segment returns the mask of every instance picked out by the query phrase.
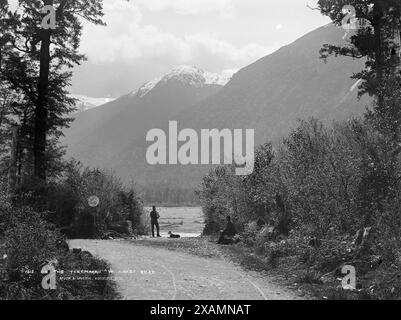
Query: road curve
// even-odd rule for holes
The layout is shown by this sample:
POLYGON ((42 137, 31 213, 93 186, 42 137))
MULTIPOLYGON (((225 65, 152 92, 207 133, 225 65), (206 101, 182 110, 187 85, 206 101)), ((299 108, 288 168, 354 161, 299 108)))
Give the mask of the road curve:
POLYGON ((114 278, 118 285, 120 293, 124 299, 131 300, 271 300, 288 300, 301 299, 296 294, 289 290, 278 286, 265 277, 255 272, 246 271, 226 260, 199 257, 184 253, 140 245, 136 245, 135 242, 104 240, 70 240, 70 248, 81 248, 109 262, 114 273, 114 278))

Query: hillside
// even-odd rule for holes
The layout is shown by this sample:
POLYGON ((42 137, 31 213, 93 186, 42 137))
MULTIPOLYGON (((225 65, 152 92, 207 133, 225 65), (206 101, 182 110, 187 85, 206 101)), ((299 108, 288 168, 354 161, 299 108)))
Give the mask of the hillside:
POLYGON ((148 145, 145 140, 147 131, 154 128, 166 129, 170 120, 178 120, 179 129, 188 128, 199 129, 226 128, 235 129, 248 128, 256 130, 257 143, 278 139, 296 125, 298 119, 305 119, 313 116, 326 121, 345 119, 355 115, 361 114, 367 104, 367 100, 357 101, 357 81, 350 79, 351 75, 363 68, 363 61, 349 58, 332 58, 326 63, 319 58, 319 49, 326 43, 334 44, 342 42, 343 30, 330 25, 315 30, 294 42, 242 69, 223 88, 222 86, 228 79, 217 78, 196 68, 186 67, 177 69, 166 75, 152 81, 132 93, 105 105, 80 114, 70 130, 66 132, 65 142, 69 147, 69 154, 89 165, 111 168, 127 182, 134 177, 137 184, 148 186, 172 185, 186 187, 193 187, 197 185, 201 176, 207 172, 208 166, 149 166, 146 162, 146 149, 148 145))

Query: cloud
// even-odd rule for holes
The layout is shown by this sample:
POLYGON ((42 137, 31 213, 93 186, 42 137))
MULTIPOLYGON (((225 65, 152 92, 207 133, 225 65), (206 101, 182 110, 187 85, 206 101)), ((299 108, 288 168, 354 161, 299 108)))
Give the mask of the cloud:
POLYGON ((279 47, 270 47, 252 43, 239 47, 234 46, 226 41, 219 39, 217 35, 202 33, 198 34, 186 36, 185 39, 191 49, 193 61, 199 61, 203 64, 210 64, 212 69, 218 69, 218 65, 230 68, 230 66, 241 67, 257 60, 258 59, 275 51, 279 47))
POLYGON ((133 90, 151 79, 169 71, 179 65, 194 65, 204 70, 216 73, 226 69, 238 69, 250 64, 264 56, 293 41, 301 35, 329 22, 327 17, 323 17, 308 9, 302 1, 287 0, 149 0, 103 0, 107 27, 95 26, 85 22, 80 51, 87 54, 90 60, 74 71, 74 92, 102 97, 110 94, 117 96, 133 90), (295 10, 287 11, 290 6, 295 10))
POLYGON ((178 62, 189 59, 189 50, 185 44, 179 39, 173 35, 159 30, 156 26, 150 25, 142 25, 142 15, 138 7, 125 1, 106 0, 104 5, 105 19, 107 27, 86 24, 84 30, 82 41, 81 49, 92 61, 97 63, 108 62, 114 62, 120 60, 129 61, 133 61, 138 58, 145 56, 149 58, 170 56, 178 62))
MULTIPOLYGON (((263 46, 259 44, 252 43, 241 46, 235 46, 222 39, 216 34, 201 33, 184 35, 177 35, 161 30, 158 26, 150 24, 144 24, 142 14, 138 6, 126 1, 105 0, 104 4, 105 20, 108 27, 85 25, 82 42, 81 49, 93 63, 121 62, 128 62, 133 64, 140 59, 144 59, 173 66, 184 64, 191 64, 215 72, 225 69, 242 67, 272 52, 275 48, 263 46)), ((211 1, 205 0, 178 1, 146 0, 157 8, 174 4, 183 11, 187 2, 192 4, 187 8, 193 10, 198 6, 198 10, 204 10, 201 5, 211 4, 211 1)), ((217 0, 221 6, 230 2, 226 0, 217 0)))
POLYGON ((223 14, 223 15, 232 14, 233 10, 232 0, 135 0, 135 3, 140 5, 144 7, 149 10, 156 11, 168 10, 169 9, 183 15, 216 12, 223 14))

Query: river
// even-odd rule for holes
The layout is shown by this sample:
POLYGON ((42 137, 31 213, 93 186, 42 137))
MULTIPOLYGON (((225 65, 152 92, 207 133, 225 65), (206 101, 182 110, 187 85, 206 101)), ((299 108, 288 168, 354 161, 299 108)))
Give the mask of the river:
MULTIPOLYGON (((158 207, 157 210, 160 215, 159 223, 161 232, 161 236, 167 236, 169 231, 173 232, 174 234, 178 234, 182 237, 196 237, 202 234, 204 227, 204 218, 202 210, 200 207, 158 207)), ((152 207, 145 207, 146 213, 148 217, 152 207)))

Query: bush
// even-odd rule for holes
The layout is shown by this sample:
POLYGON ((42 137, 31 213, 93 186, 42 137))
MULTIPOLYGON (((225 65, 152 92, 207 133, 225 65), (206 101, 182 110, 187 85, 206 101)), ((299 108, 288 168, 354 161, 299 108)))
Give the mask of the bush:
POLYGON ((279 264, 279 259, 285 257, 293 255, 295 255, 298 253, 298 249, 300 248, 297 243, 292 240, 280 240, 282 241, 276 243, 272 242, 268 242, 264 244, 264 248, 265 254, 268 258, 269 264, 273 267, 277 267, 279 264))
POLYGON ((90 253, 86 252, 75 253, 69 252, 68 254, 63 256, 59 261, 58 268, 67 272, 58 276, 58 283, 60 283, 60 292, 56 296, 61 299, 99 300, 106 300, 119 298, 119 296, 116 292, 116 287, 114 283, 108 280, 111 275, 109 271, 110 267, 108 263, 91 255, 90 253), (70 270, 78 270, 99 271, 96 274, 88 273, 83 276, 89 280, 65 280, 61 281, 60 278, 67 275, 70 270))
POLYGON ((60 281, 61 274, 57 274, 58 281, 56 290, 48 291, 44 290, 41 285, 43 277, 41 273, 42 267, 50 263, 55 265, 58 270, 102 270, 101 276, 108 275, 109 267, 106 262, 93 257, 89 254, 77 255, 69 251, 62 235, 50 224, 43 219, 41 215, 26 207, 24 208, 11 208, 7 214, 5 236, 0 243, 5 242, 0 248, 0 299, 111 299, 117 297, 114 285, 110 280, 106 279, 100 281, 96 280, 94 274, 90 275, 87 281, 60 281), (7 259, 2 259, 5 254, 7 259))
POLYGON ((6 225, 9 215, 11 209, 11 205, 7 197, 6 183, 1 179, 0 180, 0 239, 3 237, 6 229, 6 225))
MULTIPOLYGON (((33 270, 37 271, 41 269, 42 264, 53 259, 57 259, 61 256, 64 249, 63 246, 64 241, 61 235, 56 231, 51 231, 52 226, 43 220, 39 214, 34 212, 28 208, 14 209, 8 223, 5 239, 5 248, 8 256, 7 261, 7 270, 10 276, 10 281, 25 281, 28 287, 31 281, 36 283, 39 279, 29 276, 24 276, 21 279, 21 270, 33 270)), ((35 275, 40 278, 40 274, 35 271, 35 275)))
MULTIPOLYGON (((255 170, 250 176, 237 177, 230 168, 223 166, 213 170, 205 177, 198 192, 207 223, 205 232, 209 234, 215 224, 220 225, 226 215, 230 214, 238 224, 243 226, 241 236, 245 245, 253 247, 258 255, 266 255, 272 266, 277 266, 283 257, 292 256, 299 258, 298 262, 317 274, 335 271, 345 263, 353 264, 362 277, 376 272, 371 260, 375 257, 388 262, 387 266, 396 265, 397 253, 401 245, 401 179, 401 156, 399 136, 395 135, 394 127, 390 130, 375 121, 375 114, 370 113, 365 119, 336 123, 329 127, 315 119, 303 121, 284 139, 274 146, 270 143, 260 146, 255 155, 255 170), (251 223, 258 219, 274 222, 273 235, 266 237, 251 223), (372 236, 357 245, 353 244, 355 232, 360 231, 360 235, 367 230, 372 230, 372 236)), ((384 273, 387 280, 393 274, 389 271, 384 273)), ((316 275, 306 275, 313 283, 316 275)))
POLYGON ((113 226, 126 224, 126 221, 132 221, 132 229, 140 233, 145 231, 142 221, 142 215, 144 214, 142 202, 133 188, 129 189, 123 186, 122 182, 110 172, 94 169, 84 168, 78 163, 73 161, 68 164, 62 177, 54 184, 49 187, 49 210, 51 213, 46 218, 56 224, 69 238, 103 238, 113 226), (97 208, 91 208, 88 203, 88 199, 92 196, 97 196, 100 202, 97 208))
POLYGON ((244 230, 241 234, 241 239, 244 244, 249 247, 253 247, 257 244, 259 235, 260 229, 255 222, 251 222, 247 224, 246 223, 244 230))

